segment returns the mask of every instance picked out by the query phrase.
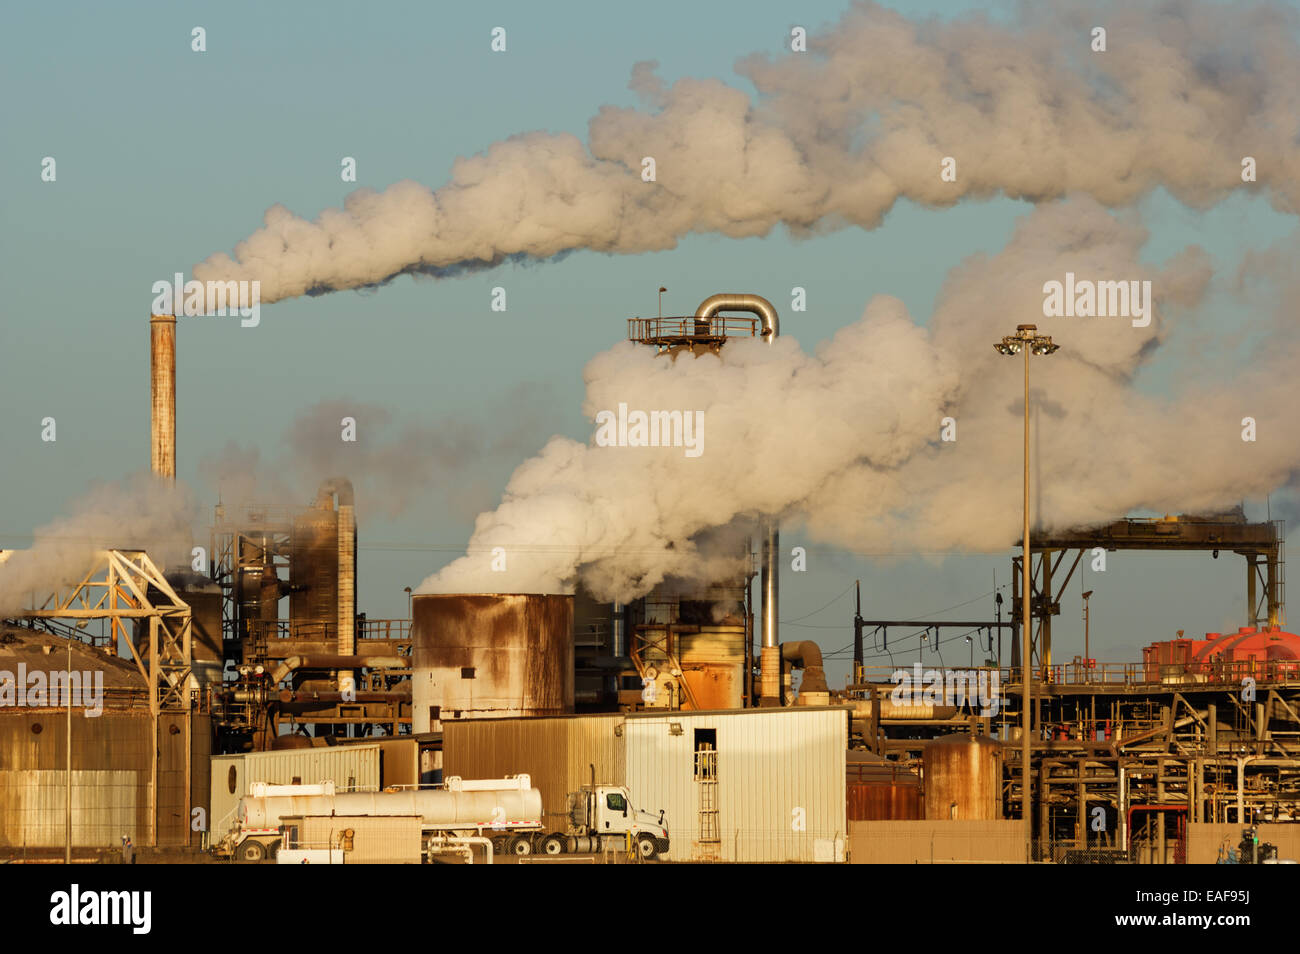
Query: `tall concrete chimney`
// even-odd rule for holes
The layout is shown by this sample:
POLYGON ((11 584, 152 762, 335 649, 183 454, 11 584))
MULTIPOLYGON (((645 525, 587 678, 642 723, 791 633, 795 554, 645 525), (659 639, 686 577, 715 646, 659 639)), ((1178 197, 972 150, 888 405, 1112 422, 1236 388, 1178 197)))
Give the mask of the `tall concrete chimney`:
POLYGON ((151 424, 151 465, 154 475, 174 481, 176 465, 175 395, 175 317, 171 315, 151 315, 151 391, 152 401, 151 424))

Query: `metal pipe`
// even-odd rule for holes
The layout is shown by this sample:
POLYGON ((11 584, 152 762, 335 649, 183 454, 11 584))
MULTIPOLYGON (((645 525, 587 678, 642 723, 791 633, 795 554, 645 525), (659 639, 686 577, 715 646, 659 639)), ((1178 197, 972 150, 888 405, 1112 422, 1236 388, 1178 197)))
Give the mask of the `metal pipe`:
POLYGON ((824 672, 822 655, 818 645, 811 641, 798 641, 781 644, 783 660, 791 663, 794 668, 803 668, 804 676, 800 686, 800 693, 829 692, 824 672))
POLYGON ((346 669, 350 671, 359 668, 384 668, 399 669, 410 668, 411 657, 351 655, 299 655, 286 658, 278 664, 271 677, 271 686, 277 685, 295 671, 300 669, 313 670, 331 670, 346 669))
MULTIPOLYGON (((766 648, 779 646, 777 619, 778 611, 778 577, 776 562, 779 552, 779 523, 774 519, 762 527, 763 547, 762 578, 762 646, 766 648)), ((733 293, 720 293, 709 296, 696 308, 695 319, 708 322, 722 311, 740 311, 752 313, 760 318, 762 335, 770 346, 779 334, 779 315, 770 301, 758 295, 733 293)))
POLYGON ((777 522, 774 520, 763 526, 762 566, 761 584, 762 590, 762 648, 776 648, 779 644, 778 612, 779 598, 779 576, 776 564, 779 552, 779 531, 777 522))
POLYGON ((152 406, 151 415, 151 468, 154 475, 174 481, 176 460, 175 399, 175 317, 171 315, 150 315, 151 391, 152 406))
POLYGON ((722 311, 742 311, 752 313, 759 317, 761 324, 761 333, 770 345, 779 334, 779 317, 775 308, 770 301, 758 295, 731 293, 720 293, 709 296, 698 307, 695 313, 695 319, 709 321, 722 311))

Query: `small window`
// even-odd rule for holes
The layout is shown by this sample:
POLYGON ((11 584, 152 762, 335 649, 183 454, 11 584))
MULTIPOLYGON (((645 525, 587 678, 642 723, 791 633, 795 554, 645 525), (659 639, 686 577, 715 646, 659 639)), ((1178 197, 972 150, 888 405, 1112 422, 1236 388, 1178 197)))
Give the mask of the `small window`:
POLYGON ((301 776, 293 776, 292 779, 291 784, 296 785, 301 785, 301 776))
POLYGON ((461 667, 461 679, 475 679, 476 671, 475 667, 461 667))
POLYGON ((695 760, 694 765, 694 776, 696 781, 714 781, 717 777, 717 748, 716 729, 694 729, 695 760))
POLYGON ((618 812, 626 812, 626 801, 623 795, 619 793, 608 793, 606 797, 607 806, 610 810, 618 812))

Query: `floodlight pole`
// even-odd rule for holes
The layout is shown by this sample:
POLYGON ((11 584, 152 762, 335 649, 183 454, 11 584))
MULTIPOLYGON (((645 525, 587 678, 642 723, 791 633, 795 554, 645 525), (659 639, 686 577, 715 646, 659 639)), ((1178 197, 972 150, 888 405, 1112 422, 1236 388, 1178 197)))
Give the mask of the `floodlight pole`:
POLYGON ((1024 351, 1024 425, 1023 448, 1024 456, 1022 566, 1023 601, 1022 606, 1022 656, 1021 667, 1022 689, 1021 804, 1026 828, 1027 850, 1032 861, 1032 842, 1033 830, 1030 792, 1031 730, 1031 700, 1032 668, 1031 664, 1032 624, 1031 596, 1032 578, 1032 556, 1030 538, 1030 429, 1029 402, 1029 360, 1031 353, 1049 355, 1058 349, 1049 336, 1039 336, 1035 324, 1018 325, 1015 335, 1006 336, 994 347, 1000 354, 1011 355, 1024 351))
POLYGON ((1029 404, 1029 359, 1032 348, 1027 340, 1022 349, 1024 356, 1024 432, 1023 439, 1024 461, 1023 500, 1023 548, 1022 585, 1023 599, 1022 650, 1022 813, 1026 827, 1027 849, 1032 845, 1033 830, 1030 793, 1031 729, 1030 709, 1032 668, 1030 659, 1031 647, 1031 595, 1030 494, 1030 427, 1029 404))

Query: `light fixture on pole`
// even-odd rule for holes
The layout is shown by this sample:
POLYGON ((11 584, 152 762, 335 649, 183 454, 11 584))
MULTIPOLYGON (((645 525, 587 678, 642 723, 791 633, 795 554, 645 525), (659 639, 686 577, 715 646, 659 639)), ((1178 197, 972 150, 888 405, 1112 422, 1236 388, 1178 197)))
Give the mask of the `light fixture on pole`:
POLYGON ((1016 334, 1003 337, 994 347, 1001 354, 1010 356, 1024 352, 1024 470, 1023 503, 1022 574, 1023 605, 1021 661, 1022 675, 1022 718, 1021 791, 1022 813, 1026 826, 1027 846, 1032 840, 1032 822, 1030 796, 1031 718, 1030 714, 1032 669, 1030 660, 1032 631, 1031 610, 1030 479, 1029 355, 1050 355, 1060 348, 1047 336, 1038 334, 1036 324, 1018 324, 1016 334))
POLYGON ((662 318, 662 294, 668 290, 665 286, 660 286, 658 289, 659 311, 659 317, 662 318))
POLYGON ((1084 602, 1083 619, 1085 623, 1085 645, 1084 664, 1090 672, 1091 664, 1089 637, 1090 619, 1089 600, 1094 591, 1090 590, 1082 593, 1082 598, 1084 602))

